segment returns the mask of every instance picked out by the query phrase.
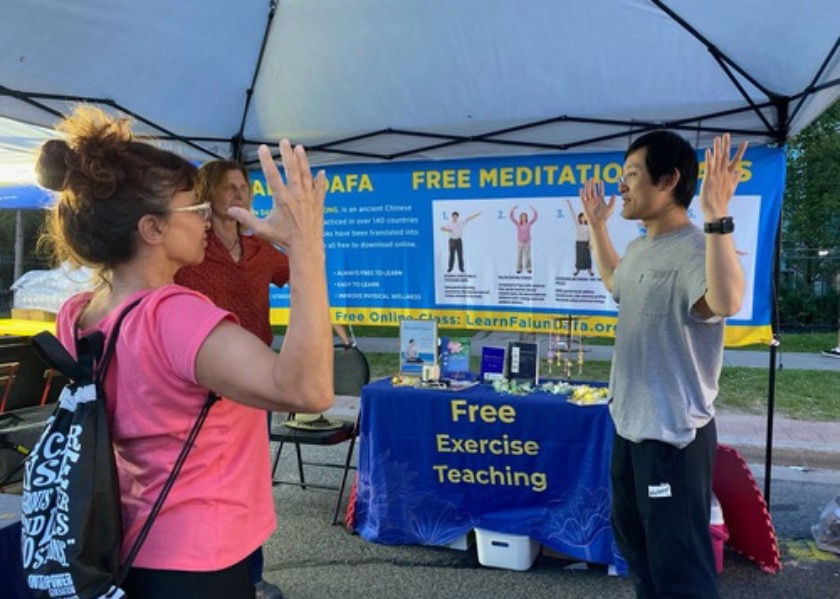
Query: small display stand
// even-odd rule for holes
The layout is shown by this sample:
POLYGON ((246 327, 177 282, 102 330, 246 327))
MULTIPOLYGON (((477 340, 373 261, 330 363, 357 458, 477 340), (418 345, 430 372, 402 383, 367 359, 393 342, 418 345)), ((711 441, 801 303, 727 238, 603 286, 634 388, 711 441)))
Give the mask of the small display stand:
POLYGON ((510 380, 523 381, 529 381, 533 386, 539 383, 539 343, 520 341, 513 341, 508 343, 507 358, 507 375, 510 380))
POLYGON ((580 322, 588 319, 590 316, 568 315, 555 317, 554 321, 553 332, 548 334, 547 351, 546 355, 548 374, 553 373, 554 369, 567 380, 571 379, 574 365, 577 364, 577 375, 582 374, 585 350, 580 322))

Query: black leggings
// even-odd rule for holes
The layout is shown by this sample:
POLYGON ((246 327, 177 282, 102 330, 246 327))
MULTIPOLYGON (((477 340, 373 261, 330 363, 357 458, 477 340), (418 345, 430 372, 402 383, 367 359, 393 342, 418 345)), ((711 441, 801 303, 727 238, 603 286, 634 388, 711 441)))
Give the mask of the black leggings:
POLYGON ((249 572, 249 557, 238 563, 222 570, 202 572, 145 569, 135 567, 131 569, 123 586, 128 599, 255 599, 255 588, 249 572))

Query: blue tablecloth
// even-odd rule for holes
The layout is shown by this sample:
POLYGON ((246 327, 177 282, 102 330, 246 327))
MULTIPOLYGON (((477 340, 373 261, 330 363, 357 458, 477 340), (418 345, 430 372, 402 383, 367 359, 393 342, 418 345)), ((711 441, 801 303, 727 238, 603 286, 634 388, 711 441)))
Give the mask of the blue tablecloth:
POLYGON ((559 552, 594 563, 614 564, 622 570, 626 567, 615 546, 610 523, 610 491, 609 468, 614 428, 606 405, 581 407, 568 403, 565 396, 537 393, 521 396, 496 393, 490 386, 480 385, 458 392, 392 386, 387 379, 367 385, 362 391, 358 481, 355 509, 356 530, 368 541, 390 544, 446 545, 476 527, 504 533, 526 535, 559 552))

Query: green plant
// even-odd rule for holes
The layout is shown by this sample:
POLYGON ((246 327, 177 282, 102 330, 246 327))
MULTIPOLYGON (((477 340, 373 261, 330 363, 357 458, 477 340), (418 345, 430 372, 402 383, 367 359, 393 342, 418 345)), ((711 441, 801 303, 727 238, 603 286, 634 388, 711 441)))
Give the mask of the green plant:
POLYGON ((838 316, 838 304, 840 297, 837 293, 818 294, 812 290, 801 286, 791 286, 782 288, 779 295, 779 309, 780 321, 783 328, 794 328, 808 326, 819 326, 831 328, 836 324, 838 316))

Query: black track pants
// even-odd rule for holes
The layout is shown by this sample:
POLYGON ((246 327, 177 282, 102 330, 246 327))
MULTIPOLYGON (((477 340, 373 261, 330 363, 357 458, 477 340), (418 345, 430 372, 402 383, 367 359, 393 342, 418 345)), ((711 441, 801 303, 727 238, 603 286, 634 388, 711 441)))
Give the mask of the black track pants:
POLYGON ((613 490, 612 523, 617 545, 629 565, 631 578, 639 599, 661 599, 691 598, 714 599, 719 598, 712 542, 709 529, 712 488, 712 475, 717 443, 716 425, 713 420, 696 432, 696 439, 683 449, 658 441, 631 442, 615 435, 611 468, 611 478, 613 490))

